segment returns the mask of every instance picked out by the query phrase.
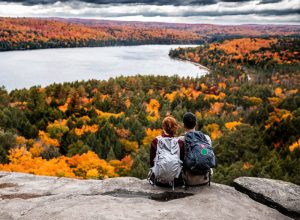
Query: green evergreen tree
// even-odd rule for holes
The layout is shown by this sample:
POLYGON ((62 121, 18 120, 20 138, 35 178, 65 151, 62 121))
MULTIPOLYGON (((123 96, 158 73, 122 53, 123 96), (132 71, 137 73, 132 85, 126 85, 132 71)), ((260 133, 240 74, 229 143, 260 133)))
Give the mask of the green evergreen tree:
POLYGON ((116 158, 113 148, 114 147, 111 147, 107 155, 106 161, 107 160, 108 161, 113 160, 117 159, 116 158))
POLYGON ((146 178, 149 171, 149 159, 150 157, 149 152, 149 148, 147 148, 144 146, 143 146, 139 149, 139 153, 136 155, 135 156, 132 168, 130 174, 130 176, 133 176, 138 178, 145 179, 146 178))

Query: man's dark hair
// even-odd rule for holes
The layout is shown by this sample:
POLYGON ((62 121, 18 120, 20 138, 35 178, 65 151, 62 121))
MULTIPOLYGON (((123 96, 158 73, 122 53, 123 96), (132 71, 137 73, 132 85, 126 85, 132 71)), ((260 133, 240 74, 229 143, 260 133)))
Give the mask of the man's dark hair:
POLYGON ((189 112, 188 112, 184 114, 183 119, 184 127, 187 129, 191 129, 195 128, 196 124, 196 120, 197 122, 195 115, 193 113, 189 112))

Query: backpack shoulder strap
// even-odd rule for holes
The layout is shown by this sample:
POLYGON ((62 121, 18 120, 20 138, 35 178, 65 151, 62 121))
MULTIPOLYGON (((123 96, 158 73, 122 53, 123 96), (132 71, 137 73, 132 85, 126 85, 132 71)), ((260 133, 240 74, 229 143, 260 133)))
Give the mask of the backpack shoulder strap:
POLYGON ((160 135, 156 137, 157 141, 157 151, 158 149, 160 141, 162 141, 163 137, 160 135))
POLYGON ((158 142, 159 141, 160 141, 165 144, 167 145, 166 139, 169 139, 169 137, 167 137, 159 136, 158 142))
POLYGON ((208 135, 205 134, 201 131, 196 131, 198 137, 201 142, 204 142, 210 146, 211 146, 210 137, 209 139, 208 135))
POLYGON ((180 151, 179 142, 178 144, 179 138, 177 137, 165 137, 159 136, 157 137, 158 141, 157 146, 157 150, 161 147, 160 143, 161 144, 165 145, 172 154, 174 154, 174 152, 177 152, 178 155, 180 155, 180 151))
POLYGON ((158 141, 162 139, 163 137, 160 135, 155 138, 158 140, 158 141))
POLYGON ((204 134, 205 137, 211 147, 212 147, 212 143, 211 139, 208 135, 204 134))

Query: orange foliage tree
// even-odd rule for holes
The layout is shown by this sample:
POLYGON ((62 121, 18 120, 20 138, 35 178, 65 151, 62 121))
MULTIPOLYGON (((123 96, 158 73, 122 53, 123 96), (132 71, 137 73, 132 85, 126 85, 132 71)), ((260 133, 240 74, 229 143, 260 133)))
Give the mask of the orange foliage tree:
MULTIPOLYGON (((37 155, 34 155, 24 147, 16 148, 10 150, 9 155, 10 164, 0 164, 0 170, 30 173, 38 175, 61 176, 67 177, 90 178, 95 178, 99 179, 118 176, 119 175, 114 171, 120 168, 111 165, 104 160, 100 159, 94 152, 90 151, 81 155, 76 155, 70 158, 62 156, 55 158, 49 160, 43 159, 37 155)), ((126 157, 120 162, 124 167, 126 164, 126 169, 129 170, 132 164, 130 158, 126 157)))

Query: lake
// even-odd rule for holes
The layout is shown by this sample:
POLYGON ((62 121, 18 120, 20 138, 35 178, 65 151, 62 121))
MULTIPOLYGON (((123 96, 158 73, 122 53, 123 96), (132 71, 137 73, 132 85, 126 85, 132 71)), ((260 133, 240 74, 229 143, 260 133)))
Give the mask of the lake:
POLYGON ((189 62, 171 59, 168 55, 170 49, 178 47, 197 46, 195 45, 144 45, 140 46, 103 47, 91 48, 71 48, 51 49, 20 51, 0 52, 0 86, 4 85, 7 90, 26 88, 36 85, 46 86, 52 83, 67 82, 79 80, 99 79, 103 80, 122 75, 126 76, 139 74, 144 75, 148 74, 159 75, 172 75, 176 74, 180 76, 189 76, 194 77, 203 75, 208 72, 189 62))

